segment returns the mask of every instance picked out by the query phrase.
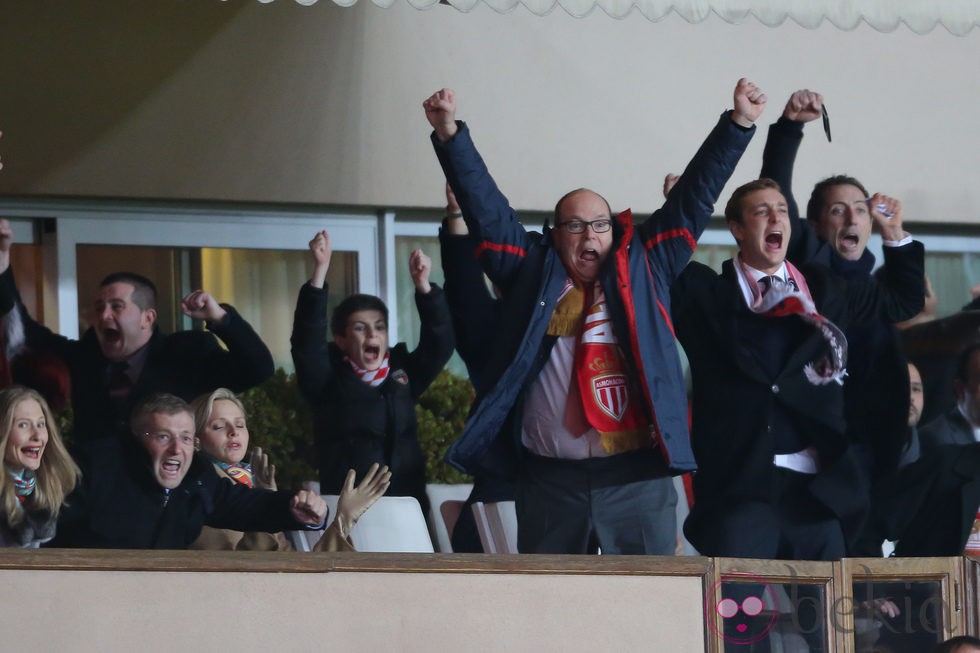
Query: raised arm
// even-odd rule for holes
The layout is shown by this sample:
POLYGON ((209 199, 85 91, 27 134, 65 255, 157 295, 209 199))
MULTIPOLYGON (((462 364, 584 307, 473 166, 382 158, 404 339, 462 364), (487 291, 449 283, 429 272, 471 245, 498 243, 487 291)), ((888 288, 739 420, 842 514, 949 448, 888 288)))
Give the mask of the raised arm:
POLYGON ((452 89, 444 88, 436 92, 423 102, 423 106, 426 117, 440 142, 444 142, 455 136, 458 130, 455 118, 456 106, 455 94, 452 89))
POLYGON ((755 84, 743 78, 738 81, 733 95, 734 109, 724 114, 667 195, 666 202, 652 217, 637 228, 652 264, 662 272, 662 280, 668 284, 678 276, 688 262, 696 246, 696 242, 707 225, 713 212, 715 203, 754 133, 754 122, 761 115, 766 103, 766 96, 755 84))
POLYGON ((795 221, 800 217, 798 206, 792 192, 792 178, 796 155, 803 137, 803 127, 806 123, 820 118, 823 104, 823 96, 806 88, 793 93, 788 100, 781 117, 770 128, 763 156, 763 162, 760 177, 772 179, 778 183, 787 202, 791 219, 795 221))
POLYGON ((320 230, 310 242, 309 245, 313 261, 314 269, 309 284, 316 288, 323 288, 328 271, 332 253, 332 248, 329 235, 325 230, 320 230))
POLYGON ((11 226, 7 219, 0 219, 0 275, 8 270, 10 263, 10 252, 13 242, 13 234, 11 226))
POLYGON ((323 389, 332 377, 333 369, 330 361, 327 338, 328 332, 327 304, 328 300, 328 287, 325 281, 330 261, 332 250, 329 236, 325 230, 316 233, 309 243, 314 270, 311 279, 301 287, 295 311, 291 340, 291 353, 295 367, 298 386, 306 399, 311 402, 319 401, 323 389))
POLYGON ((880 232, 884 243, 885 264, 880 284, 874 281, 858 284, 850 284, 848 295, 849 309, 854 319, 881 319, 888 322, 898 322, 916 315, 923 306, 925 294, 924 269, 924 251, 921 243, 911 241, 911 237, 903 230, 903 208, 900 200, 876 192, 868 201, 872 217, 880 232))
POLYGON ((218 303, 210 293, 204 290, 197 290, 185 296, 181 302, 181 312, 194 319, 204 320, 209 330, 224 342, 228 350, 223 349, 216 344, 205 353, 199 367, 203 385, 210 387, 225 387, 240 392, 256 386, 274 374, 274 362, 271 352, 248 322, 231 305, 218 303))
POLYGON ((409 268, 409 272, 417 293, 424 294, 431 293, 432 287, 429 281, 432 265, 431 258, 424 254, 423 250, 417 248, 410 253, 409 268))
POLYGON ((822 117, 823 95, 803 88, 793 93, 788 100, 781 117, 770 127, 764 152, 760 177, 771 178, 779 184, 787 203, 791 220, 791 235, 786 258, 798 265, 812 259, 822 244, 818 236, 808 221, 800 216, 799 208, 792 191, 792 179, 796 156, 803 138, 803 129, 805 124, 822 117))
POLYGON ((469 234, 451 188, 447 185, 447 215, 439 235, 446 296, 452 318, 456 348, 466 367, 471 381, 478 391, 486 390, 484 374, 488 360, 492 353, 488 343, 492 341, 497 327, 498 311, 498 301, 488 291, 482 269, 476 259, 476 250, 479 242, 469 234))
POLYGON ((423 102, 426 117, 433 128, 431 139, 446 178, 454 193, 469 231, 480 243, 479 252, 481 264, 491 280, 503 287, 508 287, 521 265, 532 238, 520 223, 515 212, 497 186, 472 142, 467 125, 456 120, 456 101, 454 93, 448 89, 441 89, 423 102))
POLYGON ((77 341, 71 340, 53 332, 46 327, 36 322, 28 313, 21 300, 10 265, 10 255, 14 240, 12 228, 6 219, 0 219, 0 317, 14 310, 19 310, 24 329, 25 342, 33 350, 39 352, 50 352, 67 360, 78 345, 77 341))
POLYGON ((412 393, 417 398, 429 386, 451 357, 455 345, 452 324, 445 292, 437 286, 428 282, 431 260, 418 248, 412 252, 409 263, 409 269, 416 287, 415 299, 420 318, 420 336, 418 346, 408 355, 407 370, 412 383, 412 393))

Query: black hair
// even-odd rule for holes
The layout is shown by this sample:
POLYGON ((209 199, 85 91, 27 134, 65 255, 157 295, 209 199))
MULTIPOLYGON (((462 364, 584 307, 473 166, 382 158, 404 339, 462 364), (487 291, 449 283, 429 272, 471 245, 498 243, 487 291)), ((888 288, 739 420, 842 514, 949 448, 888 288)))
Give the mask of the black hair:
POLYGON ((330 322, 332 335, 345 335, 348 319, 353 313, 365 310, 376 310, 382 314, 386 323, 388 322, 388 309, 384 302, 376 296, 364 294, 353 294, 344 299, 334 310, 330 322))
POLYGON ((860 181, 848 175, 841 174, 829 177, 817 183, 812 190, 807 206, 806 217, 809 221, 818 222, 822 213, 825 203, 825 193, 827 189, 835 186, 848 185, 854 186, 861 190, 865 197, 869 197, 869 193, 860 181))
POLYGON ((768 178, 760 178, 747 183, 739 187, 734 191, 727 204, 724 213, 726 222, 731 222, 742 223, 742 203, 745 197, 749 194, 760 190, 771 189, 782 192, 781 188, 777 182, 768 178))
POLYGON ((117 283, 127 283, 133 286, 134 290, 132 296, 133 302, 143 311, 152 308, 156 309, 156 301, 157 291, 154 283, 144 276, 135 273, 123 271, 110 274, 102 280, 99 287, 102 288, 117 283))
POLYGON ((972 356, 975 352, 980 351, 980 340, 967 345, 960 353, 957 358, 954 379, 958 379, 964 382, 967 382, 969 364, 972 356))
POLYGON ((151 414, 163 414, 171 416, 185 412, 193 418, 194 413, 190 405, 183 399, 174 395, 166 393, 154 393, 141 400, 131 413, 130 428, 134 435, 142 435, 145 431, 146 424, 151 414))

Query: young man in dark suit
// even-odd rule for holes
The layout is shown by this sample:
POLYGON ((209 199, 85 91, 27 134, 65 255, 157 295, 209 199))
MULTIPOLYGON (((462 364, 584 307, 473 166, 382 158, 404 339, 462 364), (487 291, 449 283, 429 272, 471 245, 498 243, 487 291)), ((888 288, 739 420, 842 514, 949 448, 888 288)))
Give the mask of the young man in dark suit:
POLYGON ((725 263, 721 276, 702 264, 691 264, 671 289, 676 332, 689 358, 693 379, 693 447, 699 470, 694 480, 695 505, 685 525, 685 534, 702 554, 716 556, 803 559, 837 559, 845 553, 845 537, 851 536, 862 519, 867 501, 866 481, 845 434, 842 382, 846 374, 847 344, 842 331, 855 321, 882 318, 896 321, 918 312, 923 300, 923 248, 902 231, 902 207, 897 200, 877 194, 870 199, 872 214, 884 237, 887 271, 884 284, 845 281, 825 267, 810 264, 798 269, 785 260, 790 231, 788 205, 776 182, 763 178, 736 189, 725 211, 727 223, 740 248, 736 258, 725 263))

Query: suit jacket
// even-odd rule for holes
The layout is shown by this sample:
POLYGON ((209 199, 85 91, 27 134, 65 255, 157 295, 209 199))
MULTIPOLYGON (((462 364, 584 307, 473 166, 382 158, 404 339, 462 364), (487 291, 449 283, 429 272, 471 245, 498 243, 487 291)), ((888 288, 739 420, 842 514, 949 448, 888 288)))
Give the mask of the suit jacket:
POLYGON ((921 446, 923 453, 928 453, 943 445, 971 445, 976 443, 973 428, 960 411, 958 407, 954 407, 952 410, 934 420, 920 429, 921 446))
MULTIPOLYGON (((695 505, 685 525, 685 534, 700 550, 711 535, 714 519, 734 501, 770 501, 777 418, 788 416, 809 445, 817 449, 822 467, 809 489, 841 519, 859 522, 867 501, 867 490, 845 434, 843 392, 838 384, 814 385, 805 378, 804 366, 823 357, 825 344, 816 329, 810 328, 795 343, 776 374, 767 371, 759 356, 760 343, 767 343, 771 334, 745 331, 744 324, 760 325, 754 321, 738 286, 733 262, 727 261, 720 276, 705 265, 691 263, 672 288, 673 311, 678 337, 688 356, 692 372, 693 390, 692 443, 699 470, 694 479, 695 505)), ((882 316, 894 319, 917 312, 923 303, 923 247, 918 243, 886 250, 886 287, 873 282, 847 283, 822 265, 801 267, 820 313, 844 330, 852 321, 882 316)), ((769 318, 761 329, 786 329, 801 317, 769 318)))
POLYGON ((876 496, 876 518, 885 535, 890 539, 897 540, 895 556, 958 556, 962 554, 980 506, 980 442, 967 445, 946 445, 935 448, 914 464, 904 469, 882 486, 876 496))
POLYGON ((139 400, 153 393, 168 392, 189 401, 199 395, 223 386, 239 393, 271 377, 274 370, 272 355, 257 333, 231 306, 223 305, 228 314, 224 324, 208 324, 211 332, 187 331, 166 335, 156 328, 147 346, 149 350, 141 373, 123 406, 117 407, 109 397, 107 370, 109 362, 103 354, 93 330, 89 328, 80 340, 73 340, 55 333, 32 319, 22 305, 9 267, 0 277, 0 313, 17 306, 22 313, 27 345, 32 350, 51 353, 64 360, 70 372, 74 419, 73 438, 77 443, 114 435, 129 438, 128 420, 131 412, 139 400), (225 343, 227 350, 221 348, 215 336, 225 343))
MULTIPOLYGON (((851 326, 846 332, 851 354, 848 376, 845 381, 845 419, 850 440, 866 446, 870 471, 875 475, 896 471, 904 449, 909 445, 906 428, 910 393, 906 362, 895 326, 891 323, 876 319, 851 326), (875 388, 876 392, 868 393, 866 388, 875 388)), ((792 177, 797 153, 803 138, 803 124, 781 117, 770 127, 764 151, 761 177, 768 177, 779 183, 787 203, 792 226, 786 259, 797 265, 816 263, 829 267, 845 279, 860 280, 870 278, 876 258, 866 249, 858 261, 848 261, 839 256, 835 249, 817 234, 811 221, 800 218, 798 207, 792 192, 792 177)))

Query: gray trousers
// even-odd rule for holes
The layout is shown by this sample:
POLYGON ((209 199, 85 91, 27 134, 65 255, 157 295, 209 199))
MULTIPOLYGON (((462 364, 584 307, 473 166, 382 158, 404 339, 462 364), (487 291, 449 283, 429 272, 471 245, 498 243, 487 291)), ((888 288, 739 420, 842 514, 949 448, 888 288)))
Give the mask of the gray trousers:
POLYGON ((521 553, 594 554, 600 547, 603 554, 641 554, 674 555, 677 535, 675 507, 677 496, 662 457, 653 450, 634 451, 604 458, 566 460, 542 457, 524 450, 524 472, 517 483, 516 506, 518 522, 518 548, 521 553))

